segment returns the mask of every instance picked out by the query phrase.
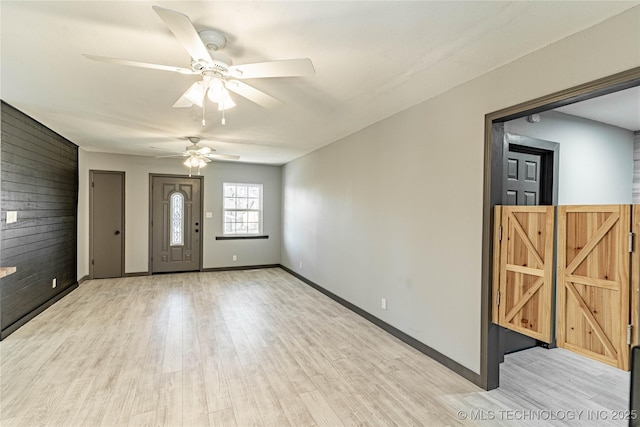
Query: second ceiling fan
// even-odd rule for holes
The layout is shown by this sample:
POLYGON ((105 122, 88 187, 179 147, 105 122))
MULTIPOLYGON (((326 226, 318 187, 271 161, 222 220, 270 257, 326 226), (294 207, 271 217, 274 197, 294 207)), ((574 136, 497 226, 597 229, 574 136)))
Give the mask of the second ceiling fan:
POLYGON ((174 72, 189 75, 201 75, 202 79, 191 85, 183 95, 174 103, 172 107, 190 107, 195 104, 203 107, 206 98, 218 105, 218 110, 223 111, 236 105, 229 95, 230 91, 266 108, 274 108, 282 105, 281 101, 241 81, 243 79, 282 77, 309 76, 316 74, 311 59, 302 58, 234 65, 231 58, 218 51, 226 46, 226 37, 216 30, 203 30, 198 33, 187 15, 153 5, 154 10, 164 22, 192 58, 190 68, 185 68, 84 54, 89 59, 109 63, 174 72))
MULTIPOLYGON (((240 156, 234 155, 215 153, 215 149, 205 146, 199 145, 201 138, 194 136, 185 137, 190 141, 192 145, 187 146, 184 151, 169 155, 159 156, 155 158, 162 158, 183 157, 187 159, 182 163, 189 168, 189 175, 190 177, 192 168, 197 168, 198 174, 199 176, 201 169, 211 162, 211 159, 226 160, 236 160, 240 159, 240 156)), ((158 147, 149 147, 153 149, 158 147)))

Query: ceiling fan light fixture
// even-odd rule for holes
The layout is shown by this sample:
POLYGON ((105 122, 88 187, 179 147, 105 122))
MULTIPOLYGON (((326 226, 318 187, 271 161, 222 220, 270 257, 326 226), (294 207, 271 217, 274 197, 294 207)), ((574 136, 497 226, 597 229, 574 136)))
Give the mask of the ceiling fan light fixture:
POLYGON ((183 164, 188 167, 191 168, 200 168, 204 167, 208 164, 207 163, 202 157, 203 156, 196 155, 198 156, 192 156, 187 159, 183 164))
MULTIPOLYGON (((209 85, 209 89, 207 93, 208 98, 214 103, 218 103, 224 99, 226 90, 221 80, 216 78, 210 81, 209 85)), ((228 92, 226 95, 228 96, 228 92)))
POLYGON ((207 161, 205 161, 205 158, 201 155, 191 155, 184 163, 184 165, 189 168, 189 176, 191 177, 193 168, 197 168, 198 172, 198 175, 200 175, 200 170, 207 165, 207 161))
POLYGON ((194 162, 195 158, 193 157, 189 157, 183 164, 188 167, 191 168, 195 166, 197 166, 197 164, 194 165, 194 162))

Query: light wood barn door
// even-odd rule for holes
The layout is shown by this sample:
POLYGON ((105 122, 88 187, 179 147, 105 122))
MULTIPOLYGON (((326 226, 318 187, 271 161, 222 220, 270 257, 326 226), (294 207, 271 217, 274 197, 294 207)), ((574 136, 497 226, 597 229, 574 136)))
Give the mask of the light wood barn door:
POLYGON ((496 215, 501 211, 501 231, 496 235, 500 249, 499 259, 494 255, 494 262, 499 262, 499 292, 495 300, 498 310, 498 324, 504 327, 544 342, 551 343, 551 332, 553 269, 554 216, 554 206, 503 206, 495 211, 496 215))
POLYGON ((639 336, 640 328, 640 241, 640 205, 633 205, 632 220, 632 230, 633 234, 632 243, 632 261, 631 270, 632 274, 631 287, 631 322, 632 326, 631 343, 632 347, 640 344, 639 336))
POLYGON ((558 318, 557 345, 583 355, 625 370, 629 369, 629 347, 627 341, 627 327, 629 320, 629 253, 630 205, 599 205, 595 206, 560 206, 558 217, 558 318))

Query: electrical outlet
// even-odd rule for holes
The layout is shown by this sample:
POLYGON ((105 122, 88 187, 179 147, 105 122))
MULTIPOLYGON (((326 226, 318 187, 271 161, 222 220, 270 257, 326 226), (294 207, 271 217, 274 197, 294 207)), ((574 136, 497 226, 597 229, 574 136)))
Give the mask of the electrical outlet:
POLYGON ((301 260, 299 263, 299 268, 302 269, 303 268, 303 264, 301 260))
POLYGON ((385 298, 381 298, 381 308, 385 310, 387 309, 387 302, 385 298))
POLYGON ((56 288, 57 284, 57 278, 53 278, 52 283, 52 288, 56 288))
POLYGON ((237 255, 233 255, 232 258, 233 261, 237 261, 237 255))
POLYGON ((7 211, 6 214, 6 223, 8 224, 17 222, 17 211, 7 211))

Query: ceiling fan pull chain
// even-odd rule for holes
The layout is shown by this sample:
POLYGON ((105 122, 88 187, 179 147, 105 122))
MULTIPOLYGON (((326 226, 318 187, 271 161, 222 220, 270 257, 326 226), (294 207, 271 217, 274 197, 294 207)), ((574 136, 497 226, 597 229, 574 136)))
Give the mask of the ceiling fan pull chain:
MULTIPOLYGON (((224 125, 226 124, 225 115, 225 111, 223 107, 222 114, 222 118, 221 122, 223 126, 224 125)), ((224 107, 224 104, 223 105, 224 107)))

